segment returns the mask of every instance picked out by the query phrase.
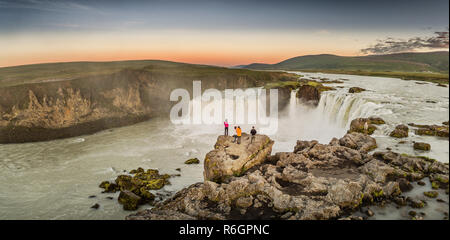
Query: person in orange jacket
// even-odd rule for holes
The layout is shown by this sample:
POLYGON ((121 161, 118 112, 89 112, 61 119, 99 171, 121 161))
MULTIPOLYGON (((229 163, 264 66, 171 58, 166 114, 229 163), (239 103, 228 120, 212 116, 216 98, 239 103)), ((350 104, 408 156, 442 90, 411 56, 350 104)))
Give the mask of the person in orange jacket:
POLYGON ((237 143, 240 144, 241 142, 242 131, 239 125, 236 130, 237 138, 237 143))

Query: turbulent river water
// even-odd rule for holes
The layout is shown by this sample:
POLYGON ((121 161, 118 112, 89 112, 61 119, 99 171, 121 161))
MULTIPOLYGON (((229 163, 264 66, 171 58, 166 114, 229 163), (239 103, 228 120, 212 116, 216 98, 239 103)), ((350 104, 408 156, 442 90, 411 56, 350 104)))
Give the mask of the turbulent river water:
MULTIPOLYGON (((0 219, 122 219, 131 212, 124 211, 117 201, 118 194, 102 194, 98 184, 104 180, 113 180, 118 174, 138 167, 159 169, 163 173, 174 174, 181 173, 180 177, 170 178, 172 184, 164 187, 160 194, 169 195, 193 183, 203 180, 203 165, 185 165, 184 161, 195 156, 202 160, 207 152, 212 149, 217 137, 223 130, 222 125, 174 125, 165 117, 155 119, 130 126, 103 131, 92 135, 54 141, 34 143, 0 145, 0 219), (101 204, 98 210, 89 208, 96 203, 101 204), (181 172, 174 170, 181 167, 181 172)), ((293 94, 289 104, 279 118, 279 131, 270 137, 276 141, 272 152, 292 151, 297 139, 316 140, 326 144, 334 137, 340 138, 345 134, 352 119, 359 117, 380 116, 388 123, 380 126, 373 135, 376 139, 380 150, 390 147, 393 151, 415 155, 429 156, 443 162, 449 162, 449 151, 448 140, 431 137, 418 136, 411 132, 405 144, 399 144, 399 140, 387 136, 397 124, 415 123, 420 124, 440 124, 444 121, 448 121, 449 111, 449 90, 432 83, 417 84, 417 81, 405 81, 400 79, 314 73, 298 73, 310 77, 322 77, 330 79, 346 79, 343 84, 329 84, 338 87, 336 91, 324 92, 317 108, 310 108, 298 102, 293 94), (431 152, 416 152, 412 147, 412 141, 423 141, 431 144, 431 152), (356 86, 369 90, 358 94, 348 94, 348 88, 356 86)), ((377 213, 373 219, 399 219, 406 214, 391 207, 374 209, 377 213)), ((443 210, 448 212, 448 204, 429 204, 423 211, 427 212, 427 218, 441 219, 443 210)), ((420 196, 423 191, 417 188, 408 195, 420 196)), ((250 125, 242 125, 244 131, 249 131, 250 125)), ((444 198, 448 203, 448 195, 442 194, 444 198)), ((149 206, 141 206, 141 210, 149 206)))

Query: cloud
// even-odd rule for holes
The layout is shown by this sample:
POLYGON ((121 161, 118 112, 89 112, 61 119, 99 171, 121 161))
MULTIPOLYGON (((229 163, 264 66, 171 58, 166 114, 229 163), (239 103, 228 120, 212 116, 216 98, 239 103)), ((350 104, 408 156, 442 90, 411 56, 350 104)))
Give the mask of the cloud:
POLYGON ((389 38, 382 40, 378 40, 378 43, 367 48, 360 50, 364 54, 384 54, 404 52, 409 52, 419 50, 424 50, 449 48, 449 32, 447 27, 446 31, 440 31, 434 32, 433 36, 425 37, 416 37, 405 40, 399 39, 389 38))
POLYGON ((36 10, 45 11, 64 12, 76 10, 81 11, 92 10, 92 8, 86 5, 81 4, 76 2, 64 0, 17 0, 13 1, 0 1, 0 8, 28 9, 32 9, 36 10))

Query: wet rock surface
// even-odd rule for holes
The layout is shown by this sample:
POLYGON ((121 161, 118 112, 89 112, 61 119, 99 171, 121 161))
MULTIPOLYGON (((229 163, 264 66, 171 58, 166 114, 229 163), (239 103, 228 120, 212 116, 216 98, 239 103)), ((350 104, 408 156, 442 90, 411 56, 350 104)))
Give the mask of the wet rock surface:
POLYGON ((320 91, 316 88, 312 86, 308 85, 304 85, 300 87, 297 92, 297 97, 307 103, 309 103, 312 105, 317 105, 320 99, 320 91))
POLYGON ((317 81, 309 79, 301 79, 299 82, 300 85, 296 94, 296 97, 300 99, 305 103, 310 105, 317 106, 318 103, 320 99, 321 95, 322 92, 331 90, 335 90, 335 88, 327 86, 325 86, 321 83, 317 81))
POLYGON ((201 161, 197 158, 192 158, 187 160, 183 163, 190 165, 191 164, 199 164, 200 162, 201 161))
MULTIPOLYGON (((180 191, 166 201, 157 203, 153 209, 149 209, 130 215, 126 219, 291 219, 366 219, 353 214, 363 207, 376 204, 385 205, 392 201, 403 205, 408 205, 414 208, 423 208, 426 203, 422 200, 403 196, 403 191, 410 191, 409 183, 430 177, 438 188, 448 188, 448 165, 427 158, 410 156, 389 151, 371 154, 367 152, 376 146, 376 140, 365 134, 354 132, 346 135, 340 139, 334 139, 328 144, 322 144, 315 141, 298 141, 293 152, 283 152, 272 155, 268 152, 256 163, 239 176, 231 176, 221 181, 215 182, 206 177, 204 182, 194 184, 180 191)), ((219 137, 218 142, 219 147, 209 155, 209 160, 225 156, 227 149, 219 137)), ((205 164, 205 171, 209 171, 210 165, 205 164)), ((372 211, 364 211, 367 215, 371 215, 372 211)), ((249 146, 241 145, 242 151, 249 146)))
POLYGON ((396 127, 390 134, 391 137, 400 138, 404 138, 408 137, 408 133, 409 129, 408 126, 401 124, 402 125, 397 125, 396 127))
POLYGON ((349 93, 359 93, 363 91, 366 91, 366 89, 358 87, 352 87, 349 89, 349 93))
POLYGON ((418 135, 432 136, 443 137, 448 139, 449 135, 449 131, 448 120, 447 122, 443 122, 443 126, 435 125, 422 125, 418 124, 410 123, 408 125, 415 128, 415 133, 418 135))
POLYGON ((384 120, 380 118, 358 118, 351 121, 349 133, 353 132, 357 132, 366 134, 371 135, 378 128, 373 124, 384 124, 384 120))
POLYGON ((415 142, 413 146, 414 149, 419 150, 426 151, 430 151, 431 149, 431 145, 427 143, 421 142, 415 142))

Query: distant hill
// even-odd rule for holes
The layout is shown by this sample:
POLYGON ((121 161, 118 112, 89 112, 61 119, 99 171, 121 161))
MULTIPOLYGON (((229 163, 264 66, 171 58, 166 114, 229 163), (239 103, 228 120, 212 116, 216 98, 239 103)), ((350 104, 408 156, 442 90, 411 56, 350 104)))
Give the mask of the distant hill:
POLYGON ((302 56, 291 58, 275 64, 269 64, 257 63, 241 66, 242 68, 264 70, 334 70, 357 71, 366 71, 419 72, 428 72, 449 73, 449 52, 445 51, 440 52, 414 53, 403 53, 383 55, 377 55, 350 57, 339 56, 327 54, 302 56))
POLYGON ((125 70, 137 70, 144 71, 155 76, 166 75, 168 80, 173 81, 181 78, 186 79, 211 79, 215 76, 216 80, 226 78, 237 78, 242 77, 263 82, 276 80, 286 76, 285 72, 281 74, 258 71, 252 71, 247 69, 237 68, 233 69, 229 68, 205 65, 191 64, 157 60, 131 60, 127 61, 95 62, 73 62, 49 63, 26 65, 0 68, 0 87, 12 86, 26 84, 48 82, 57 82, 103 75, 113 74, 125 70))

